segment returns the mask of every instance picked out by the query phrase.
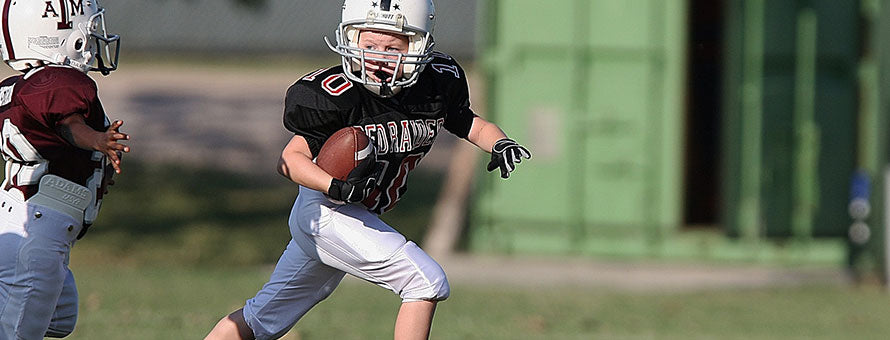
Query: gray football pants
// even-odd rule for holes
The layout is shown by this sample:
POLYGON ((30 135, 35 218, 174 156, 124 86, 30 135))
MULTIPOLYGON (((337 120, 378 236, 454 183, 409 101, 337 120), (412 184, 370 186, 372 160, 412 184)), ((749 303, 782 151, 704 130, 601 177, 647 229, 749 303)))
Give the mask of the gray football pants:
POLYGON ((72 332, 76 323, 78 307, 77 302, 78 296, 74 278, 68 267, 69 253, 81 228, 79 223, 68 215, 40 206, 26 204, 0 190, 0 340, 41 339, 45 336, 64 337, 72 332))

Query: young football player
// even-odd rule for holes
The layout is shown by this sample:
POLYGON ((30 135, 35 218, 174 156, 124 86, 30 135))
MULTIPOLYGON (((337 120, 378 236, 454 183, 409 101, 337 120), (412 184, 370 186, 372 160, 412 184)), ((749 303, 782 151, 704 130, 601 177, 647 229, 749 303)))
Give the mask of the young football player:
POLYGON ((295 134, 283 150, 278 171, 301 188, 290 215, 289 224, 292 238, 265 286, 240 309, 223 318, 211 331, 206 339, 275 339, 284 335, 305 313, 331 293, 347 273, 392 291, 402 299, 395 326, 395 339, 428 339, 437 302, 449 297, 449 284, 440 265, 415 244, 380 219, 378 215, 393 208, 406 191, 406 178, 428 152, 438 136, 443 130, 465 139, 492 155, 488 170, 500 169, 501 177, 507 178, 521 158, 531 158, 529 151, 507 137, 499 127, 475 115, 470 107, 466 74, 452 57, 432 50, 435 13, 432 0, 345 0, 341 22, 336 31, 336 43, 328 46, 342 56, 342 64, 305 75, 288 89, 285 101, 284 126, 295 134), (376 146, 375 166, 359 165, 346 181, 336 179, 312 162, 326 139, 339 129, 350 126, 362 128, 376 146))
POLYGON ((110 123, 97 96, 97 84, 87 75, 87 71, 98 71, 106 75, 117 68, 118 36, 106 34, 104 23, 104 11, 96 0, 54 1, 3 0, 1 51, 5 63, 21 73, 0 82, 0 128, 2 139, 1 153, 5 162, 5 176, 0 193, 0 339, 42 339, 46 337, 65 337, 73 331, 77 317, 78 296, 74 278, 68 266, 70 249, 95 220, 113 172, 121 173, 121 152, 129 152, 129 147, 119 142, 130 138, 119 131, 122 121, 110 123))

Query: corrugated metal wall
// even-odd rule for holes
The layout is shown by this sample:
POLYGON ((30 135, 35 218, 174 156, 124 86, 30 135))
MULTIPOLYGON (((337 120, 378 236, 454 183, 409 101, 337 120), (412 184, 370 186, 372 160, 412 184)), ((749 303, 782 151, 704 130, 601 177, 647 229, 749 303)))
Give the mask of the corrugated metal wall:
POLYGON ((485 27, 490 44, 485 45, 484 65, 487 72, 489 115, 513 137, 529 146, 536 157, 512 177, 508 186, 495 176, 481 176, 470 245, 474 250, 560 253, 571 252, 597 254, 638 253, 650 250, 681 225, 681 179, 684 53, 686 16, 686 0, 649 0, 615 1, 566 0, 543 2, 531 0, 488 0, 485 14, 498 24, 485 27), (543 28, 527 24, 538 21, 550 23, 543 28))
MULTIPOLYGON (((167 50, 188 52, 235 53, 241 52, 300 53, 327 53, 323 40, 324 35, 332 38, 340 17, 341 1, 268 0, 261 6, 254 8, 241 5, 232 0, 184 0, 134 1, 106 0, 101 3, 107 10, 107 23, 109 30, 122 36, 124 45, 128 52, 152 50, 167 50)), ((439 49, 458 56, 466 57, 475 55, 476 0, 437 1, 437 22, 435 35, 439 49)))

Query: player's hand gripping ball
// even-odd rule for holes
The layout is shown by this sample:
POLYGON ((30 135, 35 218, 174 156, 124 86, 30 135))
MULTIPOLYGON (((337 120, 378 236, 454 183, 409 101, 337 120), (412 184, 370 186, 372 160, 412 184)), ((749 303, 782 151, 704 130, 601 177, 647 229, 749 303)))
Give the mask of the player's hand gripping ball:
POLYGON ((324 144, 320 150, 315 163, 333 177, 327 193, 332 199, 349 203, 359 202, 368 196, 375 187, 379 172, 376 166, 376 152, 373 144, 361 129, 353 127, 345 127, 334 133, 324 144))
POLYGON ((531 159, 531 154, 528 150, 511 139, 507 138, 504 138, 497 141, 494 145, 491 152, 491 159, 487 166, 489 172, 495 169, 500 169, 500 174, 503 179, 509 178, 511 172, 515 170, 515 164, 521 163, 522 158, 531 159))

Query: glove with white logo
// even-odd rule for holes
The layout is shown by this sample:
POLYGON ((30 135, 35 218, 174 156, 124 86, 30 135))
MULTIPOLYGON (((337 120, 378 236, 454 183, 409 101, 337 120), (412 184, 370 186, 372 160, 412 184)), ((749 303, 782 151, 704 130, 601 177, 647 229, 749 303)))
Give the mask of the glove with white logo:
POLYGON ((328 190, 328 194, 332 199, 349 203, 357 203, 367 198, 376 186, 376 183, 382 169, 376 166, 376 157, 369 157, 364 160, 349 173, 345 181, 333 178, 328 190))
POLYGON ((505 179, 509 178, 510 173, 515 170, 515 164, 520 163, 522 158, 531 159, 531 153, 524 147, 520 145, 513 140, 508 138, 504 138, 497 141, 494 145, 491 152, 491 159, 487 166, 489 172, 499 168, 500 169, 501 177, 505 179))

